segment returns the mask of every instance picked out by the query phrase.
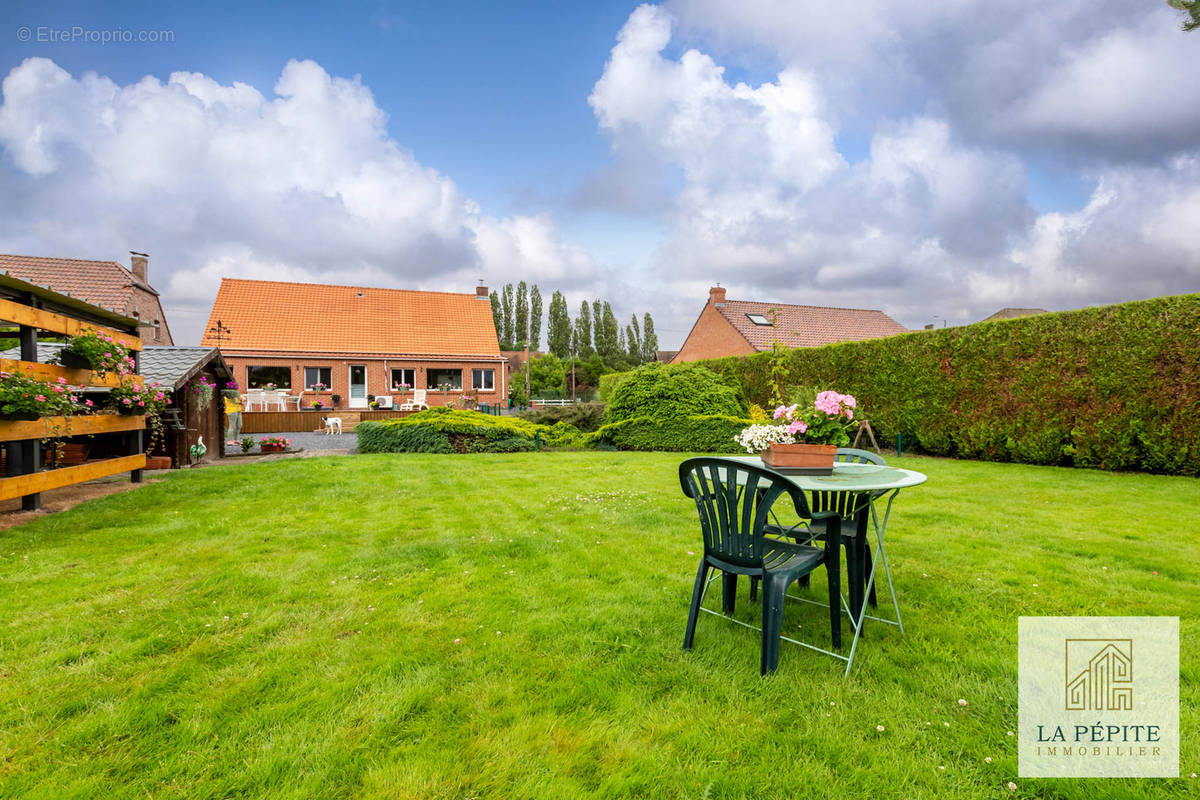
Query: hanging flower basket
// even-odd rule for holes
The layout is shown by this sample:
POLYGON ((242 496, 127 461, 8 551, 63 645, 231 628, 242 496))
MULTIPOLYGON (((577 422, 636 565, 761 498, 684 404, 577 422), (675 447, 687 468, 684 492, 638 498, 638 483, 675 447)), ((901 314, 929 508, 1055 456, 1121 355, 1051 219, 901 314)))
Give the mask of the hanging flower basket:
POLYGON ((81 354, 69 349, 63 349, 59 351, 58 358, 59 363, 64 367, 71 369, 91 369, 92 365, 90 359, 81 354))

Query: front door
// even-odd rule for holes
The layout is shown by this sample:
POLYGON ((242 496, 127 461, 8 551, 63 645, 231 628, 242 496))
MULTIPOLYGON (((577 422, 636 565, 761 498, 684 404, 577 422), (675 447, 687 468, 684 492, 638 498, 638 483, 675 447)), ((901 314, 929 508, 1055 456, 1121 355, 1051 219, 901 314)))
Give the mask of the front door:
POLYGON ((348 408, 368 408, 366 386, 366 365, 350 365, 349 370, 349 389, 348 408))

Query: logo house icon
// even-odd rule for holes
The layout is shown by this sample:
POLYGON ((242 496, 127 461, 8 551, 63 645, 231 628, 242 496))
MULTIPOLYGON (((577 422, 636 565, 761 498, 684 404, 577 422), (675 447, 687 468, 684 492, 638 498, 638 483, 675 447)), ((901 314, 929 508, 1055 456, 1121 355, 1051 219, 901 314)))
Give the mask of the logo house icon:
POLYGON ((1133 686, 1132 639, 1065 639, 1066 710, 1105 711, 1132 710, 1132 696, 1133 686))

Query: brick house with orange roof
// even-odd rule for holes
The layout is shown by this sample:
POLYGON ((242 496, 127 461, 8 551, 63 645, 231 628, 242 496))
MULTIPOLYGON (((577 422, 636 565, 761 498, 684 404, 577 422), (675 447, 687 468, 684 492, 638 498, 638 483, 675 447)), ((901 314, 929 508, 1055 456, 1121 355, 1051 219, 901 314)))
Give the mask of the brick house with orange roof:
POLYGON ((148 255, 131 252, 131 267, 127 268, 114 261, 104 261, 0 254, 0 270, 15 277, 135 319, 139 320, 139 335, 147 345, 174 345, 158 293, 148 282, 148 255))
POLYGON ((469 392, 481 402, 498 402, 507 397, 506 361, 499 348, 486 286, 472 294, 236 279, 225 278, 220 285, 201 344, 219 347, 241 388, 259 388, 271 382, 295 395, 302 391, 305 404, 339 395, 341 408, 367 408, 371 396, 390 395, 395 403, 411 397, 413 389, 424 389, 429 406, 446 405, 469 392), (395 388, 402 383, 412 387, 405 391, 395 388), (312 389, 322 383, 327 389, 312 389))
POLYGON ((716 287, 710 289, 709 299, 685 341, 670 363, 679 363, 737 355, 746 355, 769 350, 774 340, 787 347, 814 347, 840 342, 879 338, 907 332, 906 328, 881 311, 734 300, 726 300, 726 288, 716 287))

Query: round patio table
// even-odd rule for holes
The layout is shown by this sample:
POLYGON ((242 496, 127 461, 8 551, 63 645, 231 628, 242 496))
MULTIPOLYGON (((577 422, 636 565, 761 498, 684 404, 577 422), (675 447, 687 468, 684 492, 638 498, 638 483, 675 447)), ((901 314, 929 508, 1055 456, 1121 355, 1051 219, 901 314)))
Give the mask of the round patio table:
MULTIPOLYGON (((774 472, 804 492, 846 495, 845 502, 834 502, 832 507, 842 509, 843 519, 854 519, 856 526, 848 567, 848 608, 855 634, 848 656, 826 651, 821 651, 847 661, 845 674, 849 674, 859 639, 863 636, 863 623, 867 618, 897 626, 903 634, 903 626, 884 546, 884 540, 893 502, 900 490, 923 484, 928 478, 920 472, 896 467, 857 463, 835 463, 832 474, 824 475, 796 472, 770 467, 757 456, 740 456, 729 459, 774 472), (894 621, 866 615, 867 599, 874 585, 877 568, 882 561, 896 615, 894 621), (878 558, 873 561, 870 570, 866 569, 866 539, 869 521, 873 523, 876 536, 878 558), (882 515, 877 512, 876 503, 886 498, 887 502, 882 515)), ((794 599, 811 603, 815 601, 788 595, 794 599)))

